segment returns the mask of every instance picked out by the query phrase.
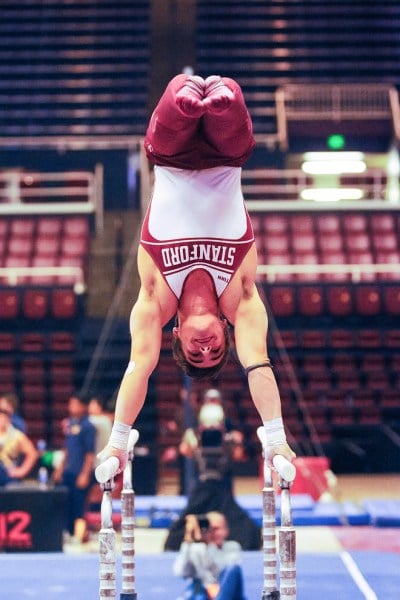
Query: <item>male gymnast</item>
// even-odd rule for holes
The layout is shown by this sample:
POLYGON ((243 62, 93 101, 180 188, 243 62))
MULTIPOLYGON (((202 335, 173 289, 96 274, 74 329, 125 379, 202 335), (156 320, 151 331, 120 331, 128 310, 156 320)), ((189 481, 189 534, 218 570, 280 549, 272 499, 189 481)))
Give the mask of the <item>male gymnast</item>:
POLYGON ((142 228, 141 241, 138 251, 138 268, 141 284, 139 293, 130 315, 131 350, 129 363, 122 379, 117 397, 114 424, 108 444, 99 456, 103 460, 111 456, 118 456, 121 472, 127 461, 126 449, 129 432, 144 403, 149 378, 158 363, 161 344, 162 329, 174 316, 176 321, 173 331, 173 355, 185 373, 193 378, 211 378, 217 375, 226 361, 229 353, 228 321, 234 328, 237 355, 247 374, 251 396, 265 426, 267 458, 272 462, 274 455, 282 455, 291 462, 295 455, 287 443, 281 412, 280 396, 268 356, 266 343, 268 322, 266 311, 255 285, 257 257, 253 231, 241 190, 241 167, 251 154, 255 144, 252 132, 252 123, 239 85, 232 79, 213 75, 204 80, 200 77, 181 74, 170 81, 151 117, 144 142, 147 157, 154 165, 154 190, 142 228))

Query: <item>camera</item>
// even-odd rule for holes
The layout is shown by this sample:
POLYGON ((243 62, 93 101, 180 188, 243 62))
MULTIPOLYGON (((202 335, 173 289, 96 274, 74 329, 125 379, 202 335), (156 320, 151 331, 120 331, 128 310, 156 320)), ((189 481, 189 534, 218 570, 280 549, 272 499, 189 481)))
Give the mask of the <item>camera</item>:
POLYGON ((199 515, 197 518, 199 525, 199 527, 202 533, 207 532, 210 528, 210 523, 208 518, 204 515, 199 515))
POLYGON ((223 443, 223 434, 221 430, 215 429, 204 429, 201 434, 201 444, 203 448, 220 448, 223 443))

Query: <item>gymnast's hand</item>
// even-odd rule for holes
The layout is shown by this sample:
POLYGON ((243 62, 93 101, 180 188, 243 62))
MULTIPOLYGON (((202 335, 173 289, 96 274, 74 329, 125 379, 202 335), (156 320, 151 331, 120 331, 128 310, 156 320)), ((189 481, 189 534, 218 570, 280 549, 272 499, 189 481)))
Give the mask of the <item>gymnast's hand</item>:
POLYGON ((294 453, 286 441, 285 443, 270 445, 267 444, 265 447, 266 458, 268 463, 271 468, 274 468, 273 461, 274 456, 279 455, 284 457, 291 463, 296 457, 295 451, 294 453))
POLYGON ((101 452, 97 454, 97 458, 103 463, 108 459, 113 456, 118 458, 119 463, 119 467, 115 475, 121 473, 124 469, 127 463, 128 455, 127 450, 117 449, 108 444, 101 452))

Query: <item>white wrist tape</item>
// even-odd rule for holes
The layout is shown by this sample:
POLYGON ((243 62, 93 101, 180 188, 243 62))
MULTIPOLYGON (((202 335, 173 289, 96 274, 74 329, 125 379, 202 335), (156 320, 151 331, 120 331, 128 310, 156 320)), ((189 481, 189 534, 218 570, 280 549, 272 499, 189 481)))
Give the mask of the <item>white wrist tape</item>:
POLYGON ((115 421, 113 425, 109 440, 109 445, 116 449, 121 450, 127 450, 128 440, 131 430, 131 426, 117 421, 115 421))
POLYGON ((266 441, 268 446, 274 446, 281 445, 286 443, 286 437, 283 424, 283 421, 281 417, 267 421, 263 422, 266 434, 266 441))

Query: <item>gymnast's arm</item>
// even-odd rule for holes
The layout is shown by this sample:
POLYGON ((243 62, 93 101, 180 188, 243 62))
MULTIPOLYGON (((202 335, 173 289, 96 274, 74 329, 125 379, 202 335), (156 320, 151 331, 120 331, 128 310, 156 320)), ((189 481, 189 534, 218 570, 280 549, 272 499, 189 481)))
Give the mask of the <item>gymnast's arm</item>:
MULTIPOLYGON (((243 292, 237 308, 234 324, 236 348, 239 359, 244 368, 268 362, 267 343, 268 320, 265 307, 258 293, 255 283, 250 281, 243 285, 243 292)), ((248 372, 248 382, 251 395, 254 403, 264 424, 271 422, 282 417, 280 396, 276 380, 271 367, 267 366, 262 366, 248 372)), ((286 442, 271 447, 270 458, 276 454, 284 455, 288 460, 294 459, 294 454, 286 442)))
POLYGON ((111 455, 117 456, 120 463, 120 470, 125 467, 127 456, 126 449, 130 430, 142 407, 146 396, 149 378, 156 366, 159 358, 161 344, 162 328, 175 314, 177 306, 177 300, 165 282, 162 276, 145 250, 140 245, 138 253, 138 267, 141 283, 141 287, 130 317, 131 350, 129 363, 120 385, 116 403, 114 424, 107 447, 98 455, 101 461, 105 460, 111 455))

